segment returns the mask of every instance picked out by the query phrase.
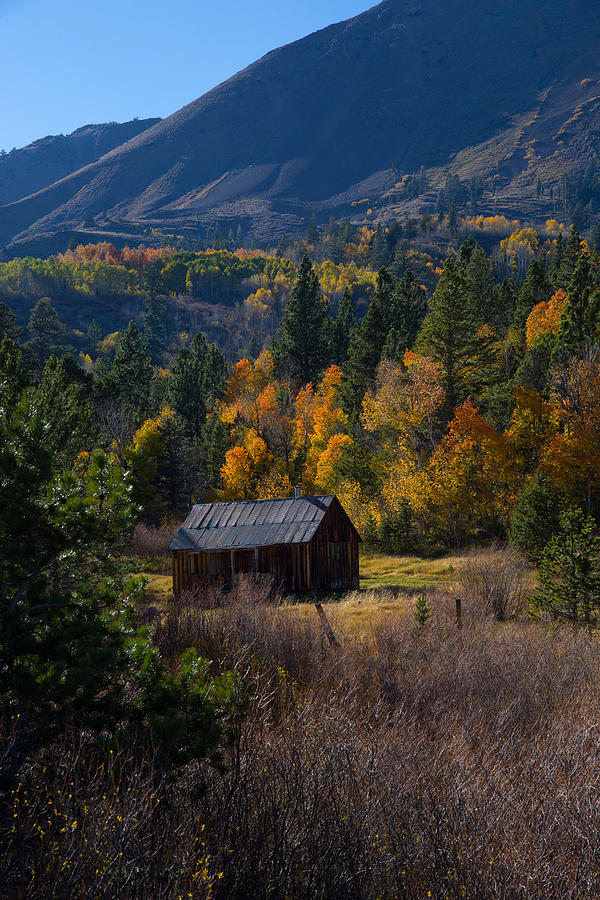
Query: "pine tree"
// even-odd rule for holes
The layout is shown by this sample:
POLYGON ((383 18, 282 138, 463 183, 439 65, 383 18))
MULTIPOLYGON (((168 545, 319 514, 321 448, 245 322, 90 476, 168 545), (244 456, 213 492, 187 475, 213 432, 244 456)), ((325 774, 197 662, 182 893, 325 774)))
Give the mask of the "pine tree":
POLYGON ((332 327, 328 314, 328 305, 321 293, 319 282, 309 257, 305 255, 302 261, 295 284, 285 308, 283 319, 273 349, 276 365, 281 370, 287 370, 291 375, 299 378, 303 384, 316 380, 330 362, 332 354, 332 327))
POLYGON ((253 332, 250 339, 247 350, 246 355, 251 362, 253 362, 257 359, 260 354, 262 347, 255 332, 253 332))
POLYGON ((487 323, 493 326, 497 326, 499 319, 498 286, 493 275, 493 267, 484 250, 480 245, 475 242, 475 244, 464 267, 464 273, 474 309, 480 317, 482 323, 487 323))
POLYGON ((131 406, 137 411, 139 421, 144 419, 150 408, 149 397, 153 371, 148 352, 134 323, 130 322, 126 329, 118 333, 113 363, 109 374, 102 385, 103 389, 120 401, 131 406))
POLYGON ((103 333, 100 324, 93 318, 87 329, 87 349, 91 356, 95 358, 98 348, 98 346, 103 337, 103 333))
POLYGON ((447 220, 448 228, 451 234, 455 234, 457 230, 457 213, 456 208, 454 203, 452 203, 449 210, 447 220))
POLYGON ((497 326, 502 333, 506 332, 515 317, 517 298, 517 293, 514 281, 511 279, 505 278, 498 289, 497 302, 497 312, 495 318, 495 322, 497 326))
POLYGON ((427 302, 425 292, 416 280, 412 271, 407 270, 393 292, 390 296, 388 323, 388 338, 386 342, 390 349, 394 348, 394 355, 385 357, 401 359, 403 354, 404 350, 412 348, 427 313, 427 302))
POLYGON ((11 340, 18 341, 22 338, 22 329, 17 326, 16 318, 12 310, 4 303, 0 301, 0 344, 5 336, 11 340))
POLYGON ((385 269, 378 274, 377 286, 370 303, 368 311, 359 326, 355 329, 349 346, 348 359, 344 370, 341 395, 345 411, 356 421, 366 391, 373 381, 376 369, 382 357, 383 347, 389 328, 389 319, 395 286, 393 280, 385 269))
POLYGON ((313 245, 318 241, 318 233, 316 220, 316 216, 313 212, 306 233, 306 240, 308 244, 313 245))
POLYGON ((553 362, 562 362, 570 356, 575 354, 580 355, 587 343, 595 339, 598 325, 598 294, 592 290, 590 262, 586 254, 581 254, 577 262, 567 293, 568 300, 562 315, 553 358, 553 362))
POLYGON ((76 380, 70 376, 68 363, 51 356, 43 369, 39 383, 31 393, 29 399, 31 412, 45 421, 45 431, 44 442, 46 447, 52 454, 55 466, 61 470, 71 468, 81 451, 89 451, 93 448, 95 433, 92 423, 92 410, 89 403, 86 389, 76 380))
POLYGON ((592 517, 585 517, 581 509, 569 509, 560 518, 560 533, 552 538, 544 551, 539 569, 540 590, 531 602, 531 614, 537 616, 547 614, 556 619, 590 627, 598 624, 600 607, 600 538, 595 536, 596 524, 592 517))
POLYGON ((456 261, 450 257, 446 262, 435 292, 430 302, 430 310, 424 322, 416 342, 417 351, 432 358, 440 368, 446 399, 444 413, 446 418, 450 418, 456 407, 475 391, 481 389, 481 381, 490 373, 482 359, 491 344, 489 336, 480 333, 481 319, 465 277, 456 261))
POLYGON ((551 286, 556 290, 557 286, 558 274, 560 270, 565 251, 565 243, 561 232, 556 239, 556 244, 551 264, 550 265, 548 275, 551 286))
POLYGON ((199 438, 205 426, 207 412, 214 406, 215 400, 223 394, 227 376, 227 369, 225 361, 219 350, 213 345, 209 346, 203 334, 199 333, 193 340, 189 347, 181 349, 174 358, 168 380, 167 399, 173 409, 183 421, 189 437, 199 438))
POLYGON ((216 400, 222 398, 224 394, 228 375, 228 368, 224 356, 214 344, 210 344, 206 351, 202 373, 202 390, 207 410, 212 409, 216 400))
POLYGON ((346 361, 350 344, 356 325, 356 311, 353 296, 351 289, 347 287, 344 291, 339 307, 337 316, 335 320, 335 358, 338 364, 342 365, 346 361))
POLYGON ((182 420, 191 435, 199 435, 206 418, 206 403, 202 388, 202 380, 205 358, 205 353, 196 353, 189 347, 180 350, 176 355, 171 366, 170 375, 168 379, 167 395, 169 404, 182 420))
POLYGON ((4 475, 0 483, 0 717, 19 724, 12 730, 10 754, 3 754, 0 775, 4 785, 16 782, 19 770, 28 757, 56 744, 56 738, 66 728, 82 736, 101 735, 103 743, 127 729, 128 740, 146 742, 151 749, 153 764, 169 768, 206 755, 214 758, 225 728, 234 684, 231 674, 210 678, 209 663, 190 650, 168 671, 145 632, 134 632, 135 605, 144 585, 129 578, 114 558, 130 538, 138 511, 131 502, 131 488, 119 465, 97 449, 67 472, 56 474, 56 463, 45 441, 45 421, 21 403, 12 417, 0 411, 0 456, 4 475))
POLYGON ((511 520, 510 541, 521 550, 533 564, 538 564, 544 549, 550 541, 560 531, 560 518, 565 506, 564 494, 549 481, 541 472, 537 471, 531 481, 523 489, 519 495, 511 520))
POLYGON ((557 274, 556 288, 561 288, 567 290, 571 282, 581 251, 581 236, 576 226, 572 225, 557 274))
POLYGON ((529 265, 527 275, 518 296, 513 323, 516 329, 524 335, 526 322, 534 306, 541 302, 549 299, 551 295, 551 289, 543 263, 535 259, 529 265))
POLYGON ((209 418, 205 432, 207 471, 209 483, 214 489, 220 485, 221 469, 225 460, 225 455, 229 447, 229 428, 218 416, 214 415, 209 418))
POLYGON ((23 364, 23 351, 17 342, 6 336, 0 342, 0 409, 4 415, 8 417, 12 416, 16 406, 20 399, 23 391, 29 385, 30 373, 27 366, 23 364))
POLYGON ((158 362, 160 355, 164 348, 166 340, 166 328, 165 324, 166 302, 164 296, 152 294, 144 298, 144 341, 153 362, 158 362))
POLYGON ((375 270, 379 270, 386 266, 389 260, 389 248, 388 237, 383 227, 379 224, 373 237, 370 258, 371 267, 375 270))
POLYGON ((37 358, 38 363, 41 368, 51 355, 61 357, 71 350, 68 342, 67 329, 60 319, 50 300, 46 298, 42 298, 37 302, 32 311, 28 324, 30 339, 27 345, 37 358))

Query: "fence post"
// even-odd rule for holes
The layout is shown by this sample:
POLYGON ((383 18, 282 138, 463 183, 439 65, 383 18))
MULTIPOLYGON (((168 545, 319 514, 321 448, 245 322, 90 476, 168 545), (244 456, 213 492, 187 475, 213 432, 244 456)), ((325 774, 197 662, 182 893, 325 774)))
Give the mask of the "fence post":
POLYGON ((322 626, 331 646, 339 647, 339 643, 336 638, 332 628, 320 603, 315 603, 315 607, 319 616, 322 626))
POLYGON ((456 598, 456 623, 458 628, 461 629, 462 625, 462 598, 456 598))

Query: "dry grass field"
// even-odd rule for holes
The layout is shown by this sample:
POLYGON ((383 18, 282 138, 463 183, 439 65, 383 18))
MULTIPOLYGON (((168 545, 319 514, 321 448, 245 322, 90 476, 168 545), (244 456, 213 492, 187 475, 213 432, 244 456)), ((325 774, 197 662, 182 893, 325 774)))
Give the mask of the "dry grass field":
MULTIPOLYGON (((460 573, 467 557, 458 555, 446 556, 436 559, 427 559, 414 556, 393 556, 378 554, 361 554, 360 570, 361 576, 361 589, 322 602, 328 618, 343 630, 368 629, 388 618, 393 619, 407 609, 412 610, 417 596, 424 593, 434 607, 451 593, 464 594, 460 573)), ((170 572, 170 560, 157 558, 147 562, 137 574, 148 580, 143 605, 152 606, 165 615, 172 598, 172 578, 170 572)), ((283 601, 280 614, 308 620, 315 616, 312 598, 306 598, 305 602, 297 603, 298 597, 283 601)), ((489 558, 500 561, 503 557, 504 550, 487 551, 489 558)), ((530 571, 523 574, 533 589, 535 579, 530 571)))
MULTIPOLYGON (((439 584, 426 592, 433 616, 423 628, 414 620, 415 593, 384 587, 355 593, 325 607, 340 647, 329 647, 312 604, 265 604, 250 583, 240 583, 222 606, 203 611, 191 597, 164 605, 164 615, 154 619, 154 641, 167 661, 191 646, 212 663, 214 673, 233 669, 239 682, 240 712, 224 750, 224 768, 193 762, 174 773, 165 774, 147 749, 124 742, 108 760, 98 751, 86 754, 80 736, 65 737, 60 749, 61 766, 47 770, 45 759, 32 760, 5 824, 8 840, 0 873, 0 895, 45 900, 50 897, 145 898, 188 897, 219 900, 365 898, 517 900, 528 897, 582 900, 600 896, 600 790, 596 775, 600 761, 600 641, 587 631, 530 622, 523 610, 499 623, 483 595, 466 598, 462 628, 457 628, 453 596, 439 584)), ((496 585, 503 560, 493 555, 483 558, 496 585)), ((0 725, 0 750, 10 751, 10 737, 0 725)), ((154 596, 159 596, 164 575, 155 575, 154 596)))

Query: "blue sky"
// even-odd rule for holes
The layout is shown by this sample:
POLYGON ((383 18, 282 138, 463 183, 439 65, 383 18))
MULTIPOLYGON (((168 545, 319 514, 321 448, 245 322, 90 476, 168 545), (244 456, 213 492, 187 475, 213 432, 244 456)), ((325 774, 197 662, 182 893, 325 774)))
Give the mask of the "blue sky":
POLYGON ((19 147, 48 134, 67 133, 89 122, 118 121, 168 115, 272 49, 374 6, 377 0, 255 0, 221 0, 211 3, 200 0, 101 0, 0 0, 0 96, 0 149, 19 147))

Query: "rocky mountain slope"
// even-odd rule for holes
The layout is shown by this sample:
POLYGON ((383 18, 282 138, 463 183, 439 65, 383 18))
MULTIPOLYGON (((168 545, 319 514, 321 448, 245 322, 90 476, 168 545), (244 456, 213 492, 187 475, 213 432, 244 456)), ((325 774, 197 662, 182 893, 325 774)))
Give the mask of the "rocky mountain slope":
POLYGON ((28 196, 45 188, 75 171, 97 160, 104 155, 159 122, 157 118, 120 123, 92 124, 83 127, 68 135, 56 135, 45 137, 21 149, 15 149, 0 158, 0 204, 7 204, 28 196))
POLYGON ((565 174, 581 171, 598 155, 600 128, 600 19, 594 6, 581 0, 480 1, 476 6, 464 0, 386 0, 371 10, 274 51, 202 97, 80 169, 26 197, 0 208, 0 244, 21 243, 75 229, 92 217, 98 223, 142 223, 172 231, 188 229, 201 234, 206 225, 221 222, 226 227, 238 223, 260 240, 300 228, 314 211, 320 216, 355 214, 364 199, 384 216, 431 203, 431 196, 450 171, 484 183, 481 202, 498 211, 522 206, 531 215, 552 212, 534 193, 538 177, 558 185, 565 174), (424 171, 424 191, 408 198, 395 188, 406 174, 424 171))

